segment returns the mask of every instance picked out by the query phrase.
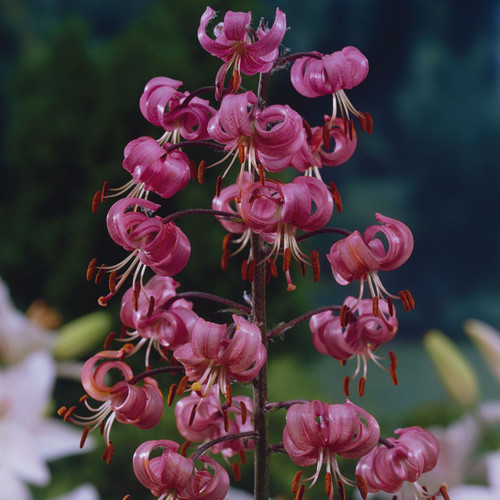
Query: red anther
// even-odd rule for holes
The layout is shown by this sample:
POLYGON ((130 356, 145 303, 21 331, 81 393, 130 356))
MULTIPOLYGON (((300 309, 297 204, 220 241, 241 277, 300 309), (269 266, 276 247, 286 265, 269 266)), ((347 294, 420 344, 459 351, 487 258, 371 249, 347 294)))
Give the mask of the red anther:
POLYGON ((350 377, 346 375, 343 381, 343 391, 345 396, 348 397, 349 397, 350 391, 349 392, 350 377))
POLYGON ((101 191, 97 191, 94 195, 91 206, 91 209, 93 213, 96 213, 98 209, 98 207, 101 201, 102 193, 101 191))
POLYGON ((341 500, 345 500, 345 487, 343 482, 339 480, 338 479, 337 483, 339 495, 339 499, 341 500))
POLYGON ((188 425, 190 428, 193 423, 196 415, 197 408, 197 405, 194 405, 191 411, 191 412, 188 424, 188 425))
POLYGON ((354 127, 353 120, 351 119, 349 119, 348 124, 348 131, 349 139, 352 141, 353 136, 354 132, 354 127))
POLYGON ((398 385, 398 379, 395 366, 391 364, 389 367, 389 371, 393 384, 394 385, 398 385))
POLYGON ((373 120, 371 115, 369 115, 371 114, 367 112, 363 114, 366 120, 366 132, 369 136, 373 131, 373 120))
POLYGON ((277 267, 274 260, 273 262, 272 260, 271 265, 271 274, 273 278, 276 278, 278 275, 278 271, 277 267))
POLYGON ((244 163, 246 158, 244 146, 241 144, 239 144, 238 147, 238 156, 240 163, 244 163))
POLYGON ((225 391, 226 391, 225 395, 228 408, 232 406, 232 389, 230 385, 231 384, 226 384, 225 391))
POLYGON ((79 402, 80 404, 86 400, 87 400, 89 396, 86 394, 83 395, 79 398, 79 402))
POLYGON ((231 233, 227 233, 224 237, 222 243, 222 250, 225 251, 227 250, 230 244, 232 238, 232 234, 231 233))
POLYGON ((111 462, 113 456, 114 448, 112 442, 110 441, 106 448, 106 449, 102 457, 101 456, 102 460, 105 460, 107 465, 109 465, 111 462))
POLYGON ((187 386, 188 382, 189 381, 188 376, 183 376, 180 381, 177 388, 176 394, 180 397, 184 392, 187 386))
POLYGON ((247 414, 247 408, 244 402, 242 400, 240 403, 240 412, 242 425, 246 424, 248 412, 247 414))
POLYGON ((310 126, 308 122, 304 119, 302 119, 303 126, 306 133, 307 142, 308 140, 309 142, 312 138, 312 131, 310 126))
POLYGON ((241 277, 243 281, 246 281, 248 278, 248 261, 245 259, 244 259, 241 264, 241 277))
POLYGON ((442 484, 439 489, 439 491, 445 500, 450 500, 450 498, 448 494, 447 487, 445 484, 442 484))
POLYGON ((333 487, 332 480, 332 476, 330 472, 327 472, 325 475, 325 494, 329 497, 332 491, 333 487))
POLYGON ((221 258, 221 269, 224 271, 228 270, 229 252, 227 249, 223 251, 221 258))
POLYGON ((184 441, 179 450, 180 455, 185 456, 186 456, 186 454, 187 450, 191 443, 191 442, 187 440, 185 441, 184 441))
POLYGON ((104 202, 105 199, 108 194, 109 189, 109 185, 108 181, 104 181, 103 184, 101 191, 101 202, 104 202))
POLYGON ((97 272, 94 279, 95 284, 99 284, 101 282, 103 278, 106 273, 104 269, 105 266, 103 264, 102 266, 96 267, 97 271, 97 272))
POLYGON ((378 317, 379 315, 379 298, 378 296, 374 296, 372 302, 372 312, 373 316, 378 317))
POLYGON ((398 365, 398 361, 396 355, 391 351, 388 352, 391 363, 394 367, 396 369, 398 365))
POLYGON ((334 182, 330 182, 329 185, 330 190, 335 206, 335 207, 339 213, 341 213, 343 208, 342 201, 340 194, 334 182))
POLYGON ((109 275, 108 281, 108 285, 110 293, 114 294, 116 291, 116 271, 112 271, 109 275))
POLYGON ((230 427, 230 420, 229 413, 227 410, 223 410, 224 428, 225 432, 228 432, 230 427))
POLYGON ((357 473, 356 478, 358 489, 363 500, 366 500, 368 495, 368 488, 366 483, 363 477, 359 474, 358 475, 357 473))
POLYGON ((148 318, 151 317, 154 311, 155 305, 155 298, 154 296, 150 296, 149 301, 147 315, 148 318))
POLYGON ((348 131, 347 126, 348 126, 347 119, 345 116, 342 116, 343 123, 344 129, 344 135, 347 135, 348 131))
POLYGON ((409 290, 403 290, 398 292, 398 294, 402 303, 403 307, 407 312, 415 308, 415 303, 413 298, 409 290))
POLYGON ((265 284, 268 285, 270 281, 271 277, 271 272, 270 263, 268 262, 266 267, 265 280, 265 284))
POLYGON ((249 264, 248 269, 248 281, 251 283, 253 283, 255 275, 256 259, 252 259, 249 264))
POLYGON ((123 346, 120 350, 120 358, 118 359, 122 360, 126 357, 130 355, 135 349, 135 348, 134 344, 130 343, 127 343, 123 345, 123 346))
POLYGON ((79 447, 82 448, 83 448, 90 430, 89 426, 87 426, 83 429, 79 447))
POLYGON ((127 329, 126 325, 122 325, 122 328, 120 334, 120 339, 124 339, 127 335, 127 329))
MULTIPOLYGON (((141 290, 141 283, 138 281, 137 280, 134 284, 134 293, 136 300, 136 305, 138 306, 139 297, 141 290)), ((136 309, 135 309, 136 311, 138 310, 136 309)))
POLYGON ((330 149, 330 133, 328 125, 325 122, 325 125, 323 127, 323 142, 324 146, 327 151, 330 149))
POLYGON ((216 185, 216 197, 219 197, 221 192, 223 177, 219 175, 217 178, 216 185))
POLYGON ((232 466, 232 471, 235 481, 239 482, 241 479, 241 471, 238 463, 237 462, 233 462, 231 468, 232 466))
POLYGON ((303 261, 299 261, 299 265, 301 273, 301 277, 302 276, 304 277, 306 274, 306 270, 305 263, 303 261))
POLYGON ((320 275, 320 266, 319 255, 317 251, 313 250, 311 253, 311 258, 313 274, 313 280, 314 282, 318 282, 320 275))
POLYGON ((291 252, 290 248, 286 248, 284 252, 283 259, 283 271, 285 271, 285 272, 289 270, 291 261, 291 252))
POLYGON ((389 316, 393 316, 394 314, 394 310, 392 298, 388 297, 386 299, 386 302, 388 306, 388 310, 389 316))
POLYGON ((206 164, 205 160, 203 160, 199 163, 198 167, 198 171, 197 176, 199 184, 203 184, 205 181, 205 176, 206 164))
POLYGON ((174 383, 170 386, 167 398, 167 406, 171 406, 173 403, 176 393, 177 388, 177 384, 174 383))
POLYGON ((67 407, 66 406, 62 406, 57 410, 57 414, 62 417, 64 417, 64 416, 67 411, 67 407))
POLYGON ((109 349, 111 344, 116 337, 116 332, 113 331, 108 334, 104 342, 103 346, 105 350, 107 350, 109 349))
POLYGON ((340 323, 343 328, 344 328, 348 325, 350 317, 350 310, 348 306, 344 304, 341 308, 339 316, 340 316, 340 323))
POLYGON ((366 132, 366 119, 364 115, 364 113, 360 112, 358 116, 359 121, 361 130, 362 132, 366 132))
POLYGON ((266 181, 264 169, 261 163, 258 163, 259 179, 263 187, 265 184, 265 179, 266 181))
POLYGON ((63 416, 63 420, 64 422, 68 421, 68 420, 75 411, 77 407, 75 406, 71 406, 71 407, 67 409, 63 416))
POLYGON ((241 464, 244 465, 246 464, 246 456, 243 450, 240 449, 238 452, 238 456, 239 454, 241 464))
POLYGON ((295 473, 292 483, 292 490, 291 488, 292 493, 297 493, 300 483, 303 472, 300 470, 295 473))
POLYGON ((190 173, 190 177, 193 181, 197 176, 197 168, 195 160, 189 159, 188 165, 189 165, 190 173))
POLYGON ((339 360, 341 366, 345 366, 347 361, 348 360, 342 359, 344 360, 339 360))
POLYGON ((359 381, 358 382, 358 394, 361 398, 364 394, 366 379, 365 377, 360 377, 359 381))
POLYGON ((302 483, 298 489, 297 493, 295 497, 295 500, 302 500, 304 495, 305 487, 302 483))
POLYGON ((131 499, 131 495, 129 494, 128 494, 124 496, 122 500, 129 500, 131 499))
POLYGON ((95 259, 94 257, 89 263, 88 268, 87 266, 86 277, 87 281, 91 281, 94 275, 96 267, 97 261, 96 257, 95 259))

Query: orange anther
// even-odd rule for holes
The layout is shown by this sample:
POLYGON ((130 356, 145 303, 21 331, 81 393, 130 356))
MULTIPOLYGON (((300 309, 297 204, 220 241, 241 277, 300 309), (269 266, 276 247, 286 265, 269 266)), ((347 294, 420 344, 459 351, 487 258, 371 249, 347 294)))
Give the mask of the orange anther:
POLYGON ((333 486, 332 481, 332 477, 331 473, 327 472, 325 475, 325 495, 330 496, 331 491, 332 493, 333 486))
POLYGON ((364 115, 364 113, 360 112, 358 116, 359 124, 360 122, 360 127, 362 132, 366 132, 366 119, 364 115))
POLYGON ((63 421, 65 422, 68 421, 68 420, 74 412, 76 410, 76 406, 72 406, 64 413, 63 417, 63 421))
POLYGON ((391 351, 388 352, 391 363, 394 367, 396 369, 398 365, 398 361, 396 355, 391 351))
POLYGON ((259 163, 258 166, 259 175, 259 179, 261 183, 262 187, 263 185, 264 187, 266 178, 265 177, 264 169, 261 163, 259 163))
POLYGON ((232 389, 230 385, 231 384, 226 384, 225 391, 226 391, 225 395, 228 408, 232 406, 232 389))
POLYGON ((223 410, 224 428, 225 432, 228 432, 230 427, 230 420, 229 413, 227 410, 223 410))
POLYGON ((100 202, 101 200, 102 193, 101 191, 97 191, 94 195, 91 206, 91 209, 93 213, 96 213, 100 202))
POLYGON ((295 473, 292 483, 292 490, 291 488, 292 493, 297 493, 300 483, 303 472, 300 470, 295 473))
POLYGON ((450 498, 448 494, 447 487, 445 484, 442 484, 439 489, 439 491, 443 497, 444 500, 450 500, 450 498))
POLYGON ((128 494, 124 496, 122 500, 129 500, 131 499, 131 495, 129 494, 128 494))
POLYGON ((67 407, 66 406, 62 406, 57 410, 57 414, 62 417, 64 417, 64 416, 67 411, 67 407))
POLYGON ((198 171, 197 176, 199 184, 203 184, 205 181, 205 176, 206 164, 205 160, 203 160, 199 163, 198 167, 198 171))
POLYGON ((313 274, 313 280, 314 282, 318 282, 320 275, 320 266, 319 255, 317 251, 313 250, 311 253, 311 258, 313 274))
POLYGON ((238 463, 237 462, 233 462, 232 465, 232 470, 233 476, 235 480, 237 482, 241 480, 241 471, 238 463))
POLYGON ((86 426, 83 430, 80 442, 80 448, 83 448, 90 430, 89 426, 86 426))
POLYGON ((187 376, 183 376, 178 385, 177 390, 176 392, 179 397, 183 394, 187 386, 189 380, 187 376))
POLYGON ((155 298, 154 296, 150 296, 149 301, 147 315, 148 318, 151 317, 154 311, 155 307, 155 298))
POLYGON ((111 344, 116 337, 116 332, 110 332, 107 336, 104 342, 104 344, 103 346, 105 350, 107 350, 109 349, 111 344))
POLYGON ((182 456, 186 456, 186 454, 187 450, 191 443, 192 442, 185 440, 187 441, 184 441, 180 448, 179 452, 182 456))
POLYGON ((394 314, 394 309, 392 299, 389 297, 387 297, 386 300, 386 302, 388 306, 388 312, 390 316, 393 316, 394 314))
POLYGON ((88 268, 87 266, 86 277, 87 281, 91 281, 94 275, 96 267, 97 261, 96 257, 95 259, 94 257, 89 263, 88 268))
POLYGON ((241 277, 243 281, 246 281, 248 278, 248 261, 245 259, 244 259, 241 264, 241 277))
POLYGON ((353 120, 351 119, 349 119, 348 124, 348 131, 349 139, 352 141, 353 136, 354 132, 354 127, 353 120))
POLYGON ((358 385, 358 393, 361 398, 364 394, 366 380, 365 377, 361 377, 359 380, 358 385))
POLYGON ((278 270, 275 261, 272 261, 271 264, 271 274, 273 278, 276 278, 278 275, 278 270))
POLYGON ((239 144, 238 147, 238 156, 240 163, 244 163, 246 158, 244 146, 241 144, 239 144))
POLYGON ((109 185, 108 181, 104 181, 103 184, 101 191, 101 202, 104 202, 105 199, 108 194, 109 189, 109 185))
POLYGON ((297 493, 295 497, 295 500, 302 500, 304 495, 305 487, 302 483, 298 489, 297 493))
POLYGON ((345 304, 341 306, 339 317, 340 315, 340 323, 343 328, 344 328, 348 325, 350 317, 350 308, 346 305, 345 304))
POLYGON ((306 273, 306 269, 305 264, 303 261, 299 261, 299 265, 301 273, 301 277, 302 276, 304 277, 306 273))
POLYGON ((366 132, 369 136, 373 131, 373 121, 372 117, 370 113, 366 112, 364 115, 366 122, 366 132))
POLYGON ((101 458, 103 460, 105 460, 108 465, 109 465, 112 459, 113 454, 114 450, 112 442, 110 441, 105 450, 101 458))
POLYGON ((223 177, 219 175, 217 178, 216 185, 216 197, 219 197, 221 192, 223 177))
POLYGON ((229 256, 229 252, 227 249, 223 251, 221 258, 221 269, 224 271, 226 271, 228 267, 229 256))
POLYGON ((356 478, 358 489, 363 500, 366 500, 368 495, 368 488, 366 483, 363 477, 359 474, 358 475, 357 473, 356 478))
POLYGON ((194 405, 191 411, 191 412, 188 424, 188 425, 190 428, 193 423, 196 415, 197 408, 197 405, 194 405))
POLYGON ((246 422, 248 413, 247 412, 247 408, 244 402, 242 400, 240 403, 240 413, 242 425, 244 425, 246 422))
POLYGON ((289 270, 291 261, 291 252, 290 248, 286 248, 284 252, 283 259, 283 271, 285 271, 285 272, 289 270))
POLYGON ((345 500, 345 487, 343 482, 339 480, 338 479, 337 484, 339 495, 339 499, 341 500, 345 500))
POLYGON ((222 250, 225 251, 227 250, 230 244, 232 238, 232 234, 231 233, 227 233, 224 237, 222 243, 222 250))
POLYGON ((109 275, 108 282, 109 290, 111 294, 114 294, 116 291, 116 271, 112 271, 109 275))
POLYGON ((415 303, 413 298, 409 290, 403 290, 398 292, 398 294, 402 303, 403 307, 407 312, 415 308, 415 303))
POLYGON ((167 405, 170 406, 171 406, 174 400, 176 394, 177 384, 174 383, 170 386, 167 398, 167 405))
POLYGON ((374 296, 372 302, 372 312, 373 316, 378 317, 379 315, 379 298, 378 296, 374 296))
POLYGON ((79 398, 79 403, 81 403, 88 399, 89 396, 86 394, 85 394, 79 398))
POLYGON ((102 280, 105 274, 104 265, 97 267, 98 270, 95 276, 94 282, 96 283, 94 284, 99 284, 102 280))
POLYGON ((349 389, 350 377, 346 375, 343 381, 343 391, 345 396, 348 397, 350 392, 349 393, 349 389))
POLYGON ((395 366, 391 364, 389 367, 389 371, 393 384, 394 385, 398 385, 398 379, 397 375, 396 368, 395 366))

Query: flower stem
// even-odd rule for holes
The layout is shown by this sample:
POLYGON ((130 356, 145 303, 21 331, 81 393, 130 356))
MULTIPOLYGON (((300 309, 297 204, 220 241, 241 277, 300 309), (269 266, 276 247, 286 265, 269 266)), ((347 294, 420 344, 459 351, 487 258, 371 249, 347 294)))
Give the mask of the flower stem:
POLYGON ((185 292, 177 294, 165 302, 163 309, 167 310, 176 300, 183 299, 187 299, 200 298, 210 300, 227 306, 242 312, 246 314, 250 314, 251 310, 249 306, 244 305, 226 298, 215 295, 207 292, 192 291, 190 292, 185 292))

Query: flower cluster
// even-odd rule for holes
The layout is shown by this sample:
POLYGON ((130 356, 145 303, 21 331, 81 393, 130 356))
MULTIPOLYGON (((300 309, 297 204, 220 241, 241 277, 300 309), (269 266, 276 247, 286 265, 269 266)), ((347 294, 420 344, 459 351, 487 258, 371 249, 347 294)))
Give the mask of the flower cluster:
MULTIPOLYGON (((429 432, 413 428, 398 430, 399 440, 382 440, 376 418, 348 400, 340 405, 315 401, 267 402, 268 341, 308 318, 316 350, 343 362, 356 356, 359 395, 363 395, 368 360, 382 366, 376 350, 395 336, 398 326, 394 301, 399 300, 407 312, 415 306, 408 289, 392 295, 383 286, 378 272, 395 270, 407 261, 413 250, 413 234, 403 222, 376 213, 377 223, 362 233, 329 225, 336 212, 342 212, 342 200, 336 184, 323 181, 322 168, 344 165, 355 152, 358 136, 352 117, 358 118, 360 131, 372 133, 372 116, 356 109, 345 93, 366 80, 369 62, 359 49, 350 46, 327 55, 315 51, 292 55, 281 46, 287 28, 285 14, 278 8, 271 28, 263 20, 253 29, 250 12, 228 12, 210 35, 206 30, 216 13, 208 6, 201 18, 197 39, 207 52, 223 60, 213 86, 181 92, 183 82, 169 77, 155 77, 147 83, 138 104, 144 119, 161 129, 158 139, 144 136, 130 141, 124 149, 123 167, 133 178, 121 188, 109 189, 106 182, 93 198, 92 209, 111 197, 121 197, 108 209, 107 226, 111 239, 130 254, 121 263, 111 266, 90 263, 86 277, 99 283, 107 272, 109 292, 98 300, 104 307, 132 274, 132 284, 122 297, 120 316, 123 325, 122 336, 109 335, 104 350, 86 361, 82 373, 85 406, 93 415, 77 417, 74 406, 59 413, 67 420, 85 426, 84 434, 101 425, 106 445, 104 458, 111 460, 113 449, 109 434, 113 421, 146 429, 154 428, 163 416, 163 394, 157 375, 168 373, 178 378, 165 391, 167 407, 175 402, 175 418, 179 434, 187 441, 182 445, 165 438, 141 443, 132 460, 137 479, 161 500, 223 500, 229 488, 229 476, 221 464, 204 453, 219 455, 230 465, 237 480, 247 451, 254 450, 256 499, 269 499, 269 455, 282 450, 300 467, 317 466, 309 479, 295 478, 292 489, 298 499, 317 482, 325 463, 326 496, 333 499, 335 486, 343 496, 345 485, 358 487, 362 495, 380 489, 396 493, 403 481, 414 482, 435 464, 438 448, 429 432), (221 266, 227 271, 229 258, 250 247, 241 264, 241 278, 251 284, 253 294, 242 304, 202 291, 176 292, 180 285, 174 278, 190 263, 191 243, 177 221, 187 214, 214 217, 227 233, 223 240, 221 266), (320 279, 320 259, 329 261, 334 278, 340 286, 359 280, 359 296, 347 298, 342 305, 324 306, 267 331, 265 305, 266 284, 279 275, 277 262, 281 261, 287 291, 296 290, 291 267, 293 259, 304 276, 309 265, 314 283, 320 279), (317 125, 311 125, 288 104, 268 104, 268 80, 273 72, 289 68, 291 83, 299 95, 310 98, 332 95, 332 110, 322 115, 317 125), (172 198, 196 178, 201 185, 219 167, 211 208, 194 208, 159 216, 163 198, 172 198), (214 322, 200 316, 195 306, 197 298, 221 303, 232 313, 231 322, 214 322), (270 410, 288 408, 282 443, 270 445, 267 428, 270 410), (335 237, 327 256, 305 248, 305 244, 321 233, 335 237), (191 145, 218 151, 221 157, 211 164, 191 158, 191 145), (341 473, 338 457, 359 460, 356 482, 341 473), (146 345, 145 372, 134 374, 128 360, 146 345), (256 93, 242 86, 242 75, 261 75, 256 93), (239 384, 252 384, 253 398, 232 393, 239 384), (123 343, 119 350, 109 348, 114 341, 123 343), (120 379, 110 384, 111 372, 120 379), (371 296, 364 298, 366 282, 371 296), (188 458, 186 450, 197 447, 188 458), (101 402, 96 408, 88 400, 101 402), (158 204, 148 197, 160 197, 158 204)), ((390 352, 390 374, 396 384, 396 357, 390 352)), ((415 493, 425 498, 426 492, 415 485, 415 493)), ((349 377, 343 383, 347 397, 349 377)))

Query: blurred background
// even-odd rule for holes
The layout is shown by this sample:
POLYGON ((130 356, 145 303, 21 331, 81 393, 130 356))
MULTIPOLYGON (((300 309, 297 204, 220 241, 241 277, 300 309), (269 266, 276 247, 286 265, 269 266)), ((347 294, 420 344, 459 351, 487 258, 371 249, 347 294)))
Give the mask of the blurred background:
MULTIPOLYGON (((363 405, 384 412, 389 423, 420 405, 438 405, 445 394, 417 373, 435 376, 418 346, 426 330, 440 328, 456 340, 462 337, 462 321, 473 316, 500 328, 500 233, 497 229, 498 207, 500 116, 500 4, 494 0, 462 1, 321 0, 268 2, 214 0, 210 5, 222 13, 228 10, 252 10, 255 20, 262 16, 272 23, 277 5, 287 14, 288 31, 283 42, 292 52, 316 50, 326 53, 354 44, 370 60, 370 73, 361 86, 348 93, 354 106, 374 116, 373 135, 358 134, 358 149, 349 163, 325 173, 325 181, 334 180, 343 198, 345 212, 335 217, 334 225, 361 230, 374 223, 376 212, 404 221, 413 231, 416 246, 412 258, 399 271, 381 277, 388 290, 411 289, 417 309, 400 317, 398 358, 404 358, 399 393, 390 385, 388 374, 371 373, 363 405), (377 391, 378 378, 388 387, 377 391)), ((124 145, 140 135, 159 135, 140 115, 138 100, 148 79, 164 75, 184 82, 183 91, 211 84, 220 62, 206 54, 197 42, 196 32, 205 3, 193 0, 119 0, 0 0, 0 218, 2 225, 0 252, 0 276, 8 284, 14 304, 23 311, 38 297, 59 311, 65 323, 97 309, 96 299, 105 289, 85 281, 85 269, 94 256, 101 262, 118 262, 124 255, 111 241, 105 229, 105 206, 93 215, 90 209, 92 197, 106 179, 116 188, 129 179, 121 167, 124 145)), ((338 368, 332 359, 316 361, 306 325, 272 346, 278 361, 274 372, 276 397, 342 397, 340 383, 333 388, 330 381, 338 368), (296 365, 315 366, 297 380, 296 365), (302 387, 309 395, 298 396, 295 388, 302 387)), ((238 278, 239 261, 232 262, 222 279, 219 264, 223 228, 192 218, 181 223, 192 242, 193 256, 188 267, 178 277, 183 290, 211 291, 241 300, 244 288, 238 278)), ((342 302, 347 290, 335 284, 324 258, 321 284, 312 288, 310 279, 297 280, 297 291, 287 295, 282 277, 271 284, 271 324, 321 305, 342 302)), ((117 499, 137 488, 132 477, 124 482, 121 466, 131 475, 128 457, 107 467, 98 461, 99 452, 78 458, 79 473, 99 485, 102 498, 117 499)), ((284 71, 273 76, 270 102, 289 104, 313 124, 319 123, 331 100, 309 100, 295 93, 284 71)), ((208 205, 214 191, 192 184, 164 205, 164 215, 180 208, 208 205)), ((75 384, 59 384, 55 399, 65 405, 81 393, 75 384)), ((74 462, 55 463, 55 477, 74 468, 74 462)), ((325 254, 332 240, 319 238, 314 247, 325 254)), ((118 322, 119 300, 107 306, 118 322)), ((293 475, 276 481, 276 492, 280 490, 293 475)), ((47 489, 34 490, 38 498, 48 498, 47 489)), ((486 394, 496 394, 497 388, 486 388, 486 394)), ((139 489, 136 498, 144 498, 144 491, 139 489)), ((192 152, 200 160, 204 151, 192 152)), ((138 445, 130 439, 130 452, 138 445)))

